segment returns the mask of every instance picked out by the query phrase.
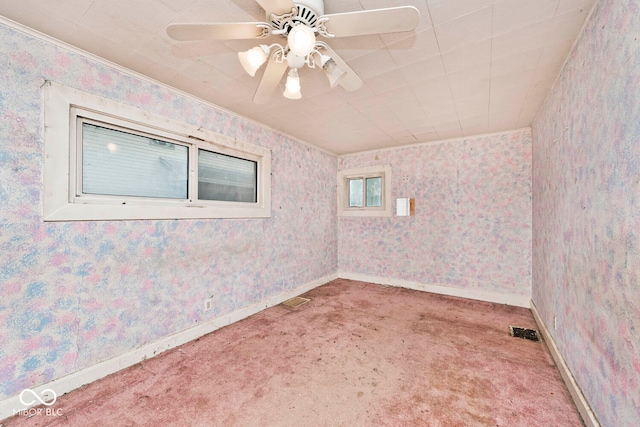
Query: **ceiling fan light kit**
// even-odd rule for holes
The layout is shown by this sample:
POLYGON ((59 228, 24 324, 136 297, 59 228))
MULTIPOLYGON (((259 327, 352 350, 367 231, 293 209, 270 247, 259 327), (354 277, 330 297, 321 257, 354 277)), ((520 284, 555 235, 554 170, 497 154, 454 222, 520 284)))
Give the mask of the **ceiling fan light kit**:
POLYGON ((354 91, 361 87, 362 80, 325 42, 316 40, 318 36, 328 39, 332 38, 385 33, 411 31, 417 27, 419 19, 419 12, 414 6, 404 6, 324 15, 324 0, 255 0, 266 11, 266 22, 261 22, 194 24, 172 24, 167 27, 167 32, 170 37, 178 41, 199 40, 262 39, 274 35, 287 39, 285 44, 259 45, 238 54, 239 61, 246 72, 253 77, 263 64, 267 65, 254 96, 254 103, 266 103, 282 79, 283 74, 289 70, 283 95, 289 99, 301 99, 299 69, 305 65, 315 69, 318 62, 328 80, 331 88, 341 85, 346 91, 354 91))

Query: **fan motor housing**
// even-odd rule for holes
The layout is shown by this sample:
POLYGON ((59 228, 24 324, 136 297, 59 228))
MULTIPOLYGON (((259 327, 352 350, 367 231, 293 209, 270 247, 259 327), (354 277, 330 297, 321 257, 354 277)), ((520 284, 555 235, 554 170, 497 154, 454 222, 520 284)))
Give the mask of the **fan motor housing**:
POLYGON ((296 0, 294 2, 297 8, 297 16, 290 16, 290 14, 286 14, 279 17, 271 12, 267 11, 266 15, 267 21, 270 21, 275 29, 285 30, 287 32, 283 36, 285 37, 293 26, 300 24, 303 24, 313 28, 318 18, 324 14, 324 0, 296 0))

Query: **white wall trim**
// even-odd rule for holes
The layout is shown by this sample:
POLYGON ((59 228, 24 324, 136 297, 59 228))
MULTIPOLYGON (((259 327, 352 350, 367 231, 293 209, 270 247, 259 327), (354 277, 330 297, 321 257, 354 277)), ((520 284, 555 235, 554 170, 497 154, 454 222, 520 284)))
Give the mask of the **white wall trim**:
POLYGON ((445 295, 465 298, 515 306, 529 308, 531 297, 530 295, 516 295, 504 294, 473 289, 461 289, 448 286, 432 284, 428 284, 400 279, 371 276, 354 273, 338 272, 338 278, 362 281, 384 285, 399 287, 428 292, 445 295))
MULTIPOLYGON (((275 305, 327 283, 337 278, 337 274, 334 273, 304 284, 251 305, 164 338, 160 340, 129 352, 86 368, 40 386, 30 388, 39 395, 44 389, 51 389, 59 396, 147 359, 184 344, 223 327, 243 319, 275 305)), ((20 402, 19 395, 0 401, 0 421, 13 416, 20 411, 24 411, 27 407, 20 402)), ((55 406, 51 407, 55 410, 55 406)))
POLYGON ((569 391, 586 427, 601 427, 588 402, 582 392, 573 375, 567 365, 561 353, 533 302, 532 300, 530 304, 532 313, 545 342, 569 391))

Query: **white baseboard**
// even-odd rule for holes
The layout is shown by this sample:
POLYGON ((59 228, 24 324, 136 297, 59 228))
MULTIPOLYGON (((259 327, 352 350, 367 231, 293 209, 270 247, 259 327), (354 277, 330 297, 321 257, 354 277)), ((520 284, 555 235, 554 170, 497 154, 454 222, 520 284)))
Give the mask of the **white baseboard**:
MULTIPOLYGON (((99 363, 50 382, 31 389, 39 396, 46 389, 52 390, 59 396, 111 374, 168 350, 179 346, 230 324, 236 322, 282 302, 316 288, 337 278, 337 274, 334 273, 307 283, 259 302, 178 333, 174 334, 155 342, 108 360, 99 363)), ((0 402, 0 420, 8 418, 21 411, 25 411, 29 408, 22 404, 18 394, 0 402)))
POLYGON ((473 289, 462 289, 439 285, 427 284, 399 279, 370 276, 354 273, 339 272, 337 277, 346 279, 355 280, 373 283, 390 286, 400 287, 428 292, 445 295, 497 303, 527 308, 530 307, 531 296, 513 295, 496 293, 473 289))
POLYGON ((586 427, 601 427, 588 402, 582 392, 566 363, 550 333, 533 302, 531 300, 531 310, 535 320, 546 344, 570 393, 586 427))

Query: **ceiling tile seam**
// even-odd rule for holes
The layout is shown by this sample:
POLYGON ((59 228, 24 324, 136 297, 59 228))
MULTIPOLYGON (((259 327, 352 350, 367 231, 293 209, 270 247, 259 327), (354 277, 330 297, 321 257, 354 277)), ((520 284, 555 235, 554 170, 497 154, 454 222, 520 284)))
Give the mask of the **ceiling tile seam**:
MULTIPOLYGON (((349 61, 351 61, 355 59, 361 58, 373 52, 384 50, 388 51, 388 47, 384 42, 380 36, 379 34, 371 34, 367 36, 373 37, 377 37, 380 41, 381 47, 376 49, 371 49, 367 51, 360 54, 354 54, 353 56, 349 57, 349 61)), ((332 39, 327 39, 328 42, 332 39)))
MULTIPOLYGON (((132 55, 139 56, 159 65, 164 65, 164 64, 159 63, 153 58, 147 55, 147 51, 145 50, 148 44, 143 45, 132 51, 132 55)), ((188 66, 187 61, 178 61, 181 65, 177 68, 170 67, 174 70, 173 76, 181 74, 188 66)), ((174 56, 171 50, 174 47, 169 43, 169 53, 174 56)), ((165 66, 165 68, 170 68, 168 67, 165 66)))
MULTIPOLYGON (((579 32, 574 40, 571 48, 565 58, 562 65, 556 74, 554 81, 550 87, 553 88, 565 67, 566 64, 575 48, 578 41, 582 36, 584 30, 599 2, 596 1, 592 6, 583 23, 579 32)), ((529 83, 525 97, 526 100, 531 90, 533 84, 533 80, 529 83)), ((521 118, 524 110, 524 104, 520 110, 516 124, 520 123, 521 118)), ((542 59, 542 55, 539 56, 536 67, 536 73, 540 65, 542 59)), ((551 90, 548 90, 540 107, 545 103, 545 102, 548 97, 551 90)), ((534 117, 532 123, 536 119, 541 109, 539 108, 534 117)), ((555 11, 554 18, 557 14, 557 11, 559 7, 559 0, 555 11)))
POLYGON ((77 21, 75 24, 76 26, 76 28, 85 17, 89 11, 94 5, 95 4, 95 0, 90 3, 92 4, 88 6, 86 10, 82 13, 82 15, 77 21))
POLYGON ((559 7, 560 5, 560 1, 562 0, 557 0, 556 5, 556 9, 555 7, 554 13, 552 18, 555 18, 558 14, 559 7))
POLYGON ((425 0, 425 3, 429 17, 430 22, 432 27, 434 31, 434 35, 442 63, 445 74, 447 78, 447 83, 449 91, 449 94, 454 104, 456 110, 456 114, 458 125, 462 133, 464 134, 464 131, 462 130, 462 126, 460 122, 460 118, 458 112, 458 108, 455 100, 453 96, 453 92, 451 88, 451 84, 448 75, 445 62, 442 58, 442 51, 438 37, 438 33, 435 31, 435 27, 430 9, 428 0, 425 0))
POLYGON ((451 99, 455 107, 455 111, 458 123, 459 126, 463 135, 466 136, 460 119, 459 109, 459 105, 456 99, 453 95, 453 92, 451 88, 451 83, 449 77, 449 75, 447 75, 447 84, 449 89, 449 93, 451 97, 451 99))
POLYGON ((393 40, 393 42, 387 43, 382 36, 385 35, 382 33, 378 34, 382 43, 384 48, 388 49, 389 47, 402 42, 406 41, 408 38, 415 37, 422 33, 433 29, 433 27, 427 28, 417 31, 417 28, 413 30, 409 31, 401 32, 392 33, 400 38, 398 38, 393 40))
MULTIPOLYGON (((461 14, 456 15, 454 18, 449 19, 445 21, 439 22, 438 26, 439 25, 441 25, 449 23, 458 19, 463 18, 478 12, 478 11, 490 6, 482 6, 484 7, 479 7, 467 13, 461 14)), ((427 8, 429 8, 428 3, 429 0, 424 0, 427 4, 427 8)), ((493 1, 491 5, 491 6, 493 10, 493 3, 494 5, 493 1)), ((430 21, 432 21, 432 25, 434 25, 433 20, 430 21)))
MULTIPOLYGON (((517 27, 507 32, 499 34, 496 36, 492 34, 492 38, 496 37, 500 37, 507 36, 514 32, 517 32, 523 29, 541 24, 548 23, 553 23, 558 16, 557 11, 559 8, 559 2, 553 15, 547 18, 539 18, 522 26, 517 27)), ((578 36, 581 35, 584 25, 589 19, 595 7, 598 2, 596 1, 592 6, 582 26, 578 36)), ((560 15, 564 14, 569 13, 576 10, 585 8, 585 6, 574 8, 560 14, 560 15)), ((547 30, 545 29, 539 31, 544 32, 547 30)), ((492 30, 493 33, 493 27, 492 30)))
MULTIPOLYGON (((425 111, 424 108, 418 99, 414 97, 415 102, 418 104, 423 116, 425 117, 424 122, 425 125, 432 126, 429 122, 428 120, 428 116, 425 111)), ((418 139, 418 135, 415 134, 410 127, 410 126, 405 125, 406 129, 406 131, 410 134, 419 142, 418 139)), ((400 122, 404 124, 401 117, 394 111, 392 111, 393 116, 397 118, 400 122)))
MULTIPOLYGON (((581 28, 573 42, 572 46, 569 51, 564 60, 562 65, 555 78, 553 84, 552 82, 551 88, 547 93, 540 107, 544 104, 552 91, 551 89, 555 86, 562 73, 567 63, 571 57, 579 40, 581 39, 587 25, 591 20, 592 16, 599 5, 601 1, 594 1, 589 12, 585 18, 581 27, 581 28)), ((539 108, 537 112, 532 121, 532 124, 536 119, 540 112, 541 108, 539 108)), ((520 121, 520 115, 518 119, 520 121)))
MULTIPOLYGON (((372 128, 374 128, 388 136, 391 137, 391 135, 390 135, 375 122, 370 119, 370 117, 365 114, 355 105, 349 102, 347 102, 347 104, 352 106, 355 110, 362 114, 364 118, 368 123, 367 127, 372 128)), ((340 155, 336 153, 335 153, 330 153, 338 156, 340 155)))
POLYGON ((430 9, 429 5, 428 0, 425 0, 425 4, 427 11, 427 12, 431 26, 434 32, 434 36, 436 40, 436 43, 438 47, 438 51, 440 52, 440 56, 442 56, 442 53, 439 41, 437 32, 435 31, 435 27, 430 9))
MULTIPOLYGON (((525 102, 528 97, 530 92, 531 92, 532 86, 534 82, 534 79, 531 79, 527 87, 527 90, 524 98, 525 102)), ((516 123, 516 127, 520 122, 525 105, 524 106, 524 102, 523 105, 521 105, 520 109, 516 123)), ((540 53, 536 66, 536 71, 534 71, 534 76, 535 76, 538 69, 541 61, 542 56, 540 53)))

